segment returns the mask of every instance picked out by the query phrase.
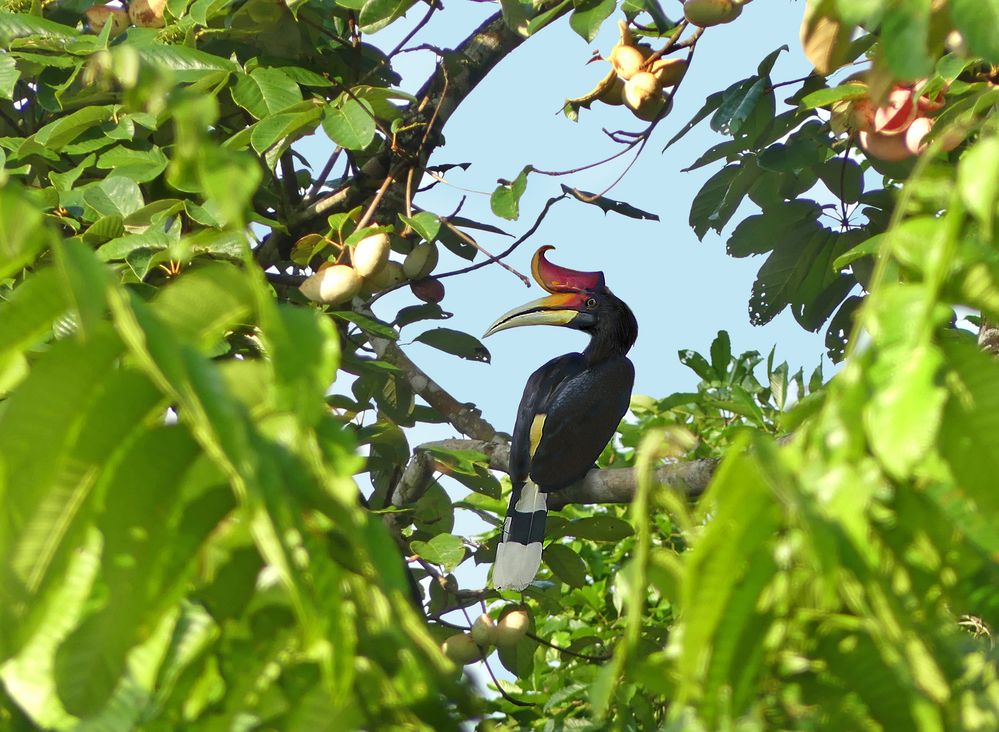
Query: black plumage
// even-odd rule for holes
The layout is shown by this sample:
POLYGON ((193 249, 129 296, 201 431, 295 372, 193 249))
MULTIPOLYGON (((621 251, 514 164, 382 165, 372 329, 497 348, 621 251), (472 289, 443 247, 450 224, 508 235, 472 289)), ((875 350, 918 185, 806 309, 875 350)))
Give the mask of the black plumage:
MULTIPOLYGON (((521 589, 532 580, 540 563, 546 511, 545 494, 565 488, 584 477, 606 446, 628 408, 634 377, 634 367, 626 355, 637 338, 637 323, 628 306, 605 287, 600 273, 579 273, 591 279, 578 278, 583 285, 561 284, 554 294, 504 315, 486 334, 518 325, 553 324, 575 328, 590 335, 590 343, 582 353, 570 353, 554 358, 535 371, 528 380, 517 413, 512 442, 509 473, 514 486, 493 574, 494 586, 521 589)), ((552 291, 551 283, 545 280, 544 259, 541 268, 535 265, 535 276, 543 286, 552 291)))

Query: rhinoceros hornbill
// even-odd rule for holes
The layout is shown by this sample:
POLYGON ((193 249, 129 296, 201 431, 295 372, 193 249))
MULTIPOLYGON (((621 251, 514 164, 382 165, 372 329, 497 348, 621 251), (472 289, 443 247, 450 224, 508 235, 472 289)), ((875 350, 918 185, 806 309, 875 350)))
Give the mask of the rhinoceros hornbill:
POLYGON ((579 272, 554 265, 545 258, 545 252, 555 247, 543 246, 535 254, 531 264, 533 277, 550 295, 507 312, 486 331, 485 336, 513 327, 542 324, 565 326, 590 334, 590 342, 582 353, 569 353, 552 359, 530 375, 517 412, 510 452, 509 473, 513 488, 493 569, 493 585, 497 588, 523 589, 533 580, 540 564, 547 510, 545 493, 560 490, 583 478, 613 435, 628 406, 634 379, 634 367, 626 355, 637 338, 637 322, 630 309, 605 286, 603 272, 579 272))

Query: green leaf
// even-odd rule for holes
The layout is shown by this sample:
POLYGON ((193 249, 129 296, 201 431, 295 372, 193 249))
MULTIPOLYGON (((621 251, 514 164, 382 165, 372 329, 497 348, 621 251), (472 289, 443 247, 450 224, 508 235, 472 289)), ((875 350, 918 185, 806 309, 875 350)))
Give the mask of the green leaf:
POLYGON ((381 338, 392 340, 398 340, 399 336, 397 331, 390 325, 374 318, 370 318, 352 311, 331 311, 330 315, 344 321, 351 322, 357 325, 366 332, 381 338))
POLYGON ((999 64, 999 37, 995 32, 995 28, 999 27, 999 0, 953 0, 949 6, 950 15, 972 53, 983 57, 992 64, 999 64))
POLYGON ((267 117, 251 127, 250 144, 255 151, 262 154, 267 151, 279 154, 292 142, 312 133, 320 119, 322 112, 320 108, 316 107, 304 111, 286 112, 267 117))
POLYGON ((454 315, 442 310, 438 304, 434 303, 420 304, 422 305, 408 306, 401 309, 393 322, 400 329, 410 324, 424 320, 446 320, 454 315))
POLYGON ((711 358, 711 365, 718 378, 722 380, 726 378, 730 362, 732 358, 730 337, 727 331, 719 331, 710 348, 711 358))
POLYGON ((968 209, 982 224, 986 238, 991 238, 996 210, 999 199, 999 138, 992 136, 980 140, 964 153, 958 167, 957 184, 959 193, 968 209))
POLYGON ((421 211, 410 217, 399 213, 399 218, 406 224, 410 226, 424 240, 431 243, 437 240, 441 227, 441 220, 434 214, 427 211, 421 211))
POLYGON ((689 218, 690 225, 699 239, 703 239, 708 230, 712 229, 720 233, 741 203, 752 184, 759 176, 760 170, 757 166, 740 163, 729 165, 721 169, 706 181, 692 202, 689 218))
POLYGON ((195 82, 202 80, 224 82, 227 78, 227 74, 218 72, 239 72, 239 66, 232 61, 188 46, 173 44, 154 43, 141 45, 137 47, 141 61, 151 66, 171 72, 176 82, 195 82))
POLYGON ((14 58, 8 54, 4 54, 0 56, 0 99, 12 100, 15 85, 20 77, 20 72, 17 70, 14 58))
POLYGON ((60 698, 68 711, 79 716, 90 716, 100 710, 108 700, 124 669, 127 652, 136 640, 139 628, 154 602, 162 602, 160 583, 168 580, 175 583, 180 577, 164 577, 160 573, 170 550, 183 546, 183 542, 171 543, 172 533, 178 529, 181 503, 177 499, 184 483, 183 478, 199 451, 197 445, 184 429, 177 426, 164 426, 146 433, 127 453, 107 488, 108 507, 98 523, 105 541, 98 593, 107 598, 98 611, 88 617, 59 647, 55 660, 55 681, 60 698))
POLYGON ((232 265, 222 262, 212 262, 189 270, 158 292, 152 304, 161 322, 170 329, 171 337, 187 341, 207 351, 212 350, 226 330, 246 320, 253 308, 252 294, 246 276, 232 265))
POLYGON ((838 157, 827 160, 819 169, 819 177, 830 192, 846 203, 857 203, 864 190, 863 171, 860 165, 855 161, 838 157))
POLYGON ((475 337, 463 332, 446 328, 436 328, 422 333, 414 338, 414 342, 420 342, 450 354, 458 356, 463 359, 488 363, 492 359, 487 348, 475 337))
POLYGON ((512 182, 502 181, 492 194, 490 201, 492 211, 496 215, 509 220, 516 220, 519 216, 519 201, 526 189, 528 175, 534 168, 529 165, 524 167, 518 175, 512 182))
POLYGON ((260 321, 274 379, 274 394, 277 408, 295 415, 305 424, 314 425, 326 414, 324 395, 334 381, 339 364, 340 348, 339 336, 330 320, 317 311, 280 305, 266 308, 260 321))
POLYGON ((743 125, 750 117, 757 105, 768 91, 769 81, 761 77, 752 77, 726 90, 723 100, 711 120, 710 125, 713 130, 734 136, 738 135, 743 125))
POLYGON ((374 139, 376 127, 370 104, 344 96, 338 104, 330 104, 326 106, 322 119, 322 127, 332 141, 344 148, 350 150, 362 150, 374 139))
POLYGON ((425 493, 413 506, 413 524, 420 531, 433 537, 444 534, 449 536, 454 526, 454 507, 447 491, 435 480, 425 493))
POLYGON ((45 245, 51 241, 51 234, 35 201, 30 198, 20 186, 15 184, 7 184, 0 188, 0 278, 8 277, 30 263, 45 245))
POLYGON ((232 95, 235 102, 259 119, 275 114, 304 100, 298 84, 277 68, 258 67, 249 74, 240 76, 232 90, 232 95))
POLYGON ((574 8, 569 21, 570 27, 590 44, 595 39, 603 23, 614 11, 616 7, 616 0, 574 0, 574 8))
POLYGON ((199 158, 198 171, 204 194, 226 224, 239 224, 245 220, 252 199, 257 190, 263 175, 258 164, 249 153, 216 147, 208 147, 199 158))
POLYGON ((985 516, 995 516, 999 510, 999 493, 995 489, 995 477, 999 472, 999 364, 989 355, 969 344, 945 342, 942 347, 948 372, 947 381, 949 394, 940 429, 939 449, 954 475, 958 491, 968 496, 985 516))
POLYGON ((689 349, 683 349, 677 352, 680 363, 694 371, 703 381, 712 381, 716 375, 706 359, 698 353, 689 349))
POLYGON ((555 576, 570 586, 578 588, 586 585, 588 569, 582 558, 568 546, 553 543, 545 547, 542 554, 543 559, 555 576))
POLYGON ((634 531, 630 523, 614 516, 606 515, 601 515, 571 521, 548 533, 554 537, 572 536, 576 538, 602 542, 618 542, 633 535, 634 531))
POLYGON ((110 120, 115 111, 114 105, 89 106, 63 116, 39 129, 36 133, 26 140, 26 144, 33 142, 49 150, 58 151, 85 133, 110 120))
POLYGON ((415 0, 365 0, 360 12, 358 20, 362 31, 366 33, 373 33, 385 27, 404 14, 413 4, 415 0))
POLYGON ((946 393, 937 378, 943 360, 939 352, 931 346, 923 344, 914 349, 898 348, 883 354, 877 367, 884 381, 876 384, 877 389, 864 412, 864 422, 872 450, 890 474, 898 478, 907 477, 912 469, 930 450, 940 424, 946 393))
POLYGON ((451 534, 438 534, 427 542, 419 541, 410 542, 412 550, 428 561, 442 566, 448 572, 453 571, 464 559, 465 549, 462 539, 451 534))
POLYGON ((56 319, 68 310, 70 303, 64 282, 53 267, 36 272, 12 292, 8 299, 0 304, 0 358, 6 358, 13 353, 18 353, 30 347, 47 335, 56 319))
POLYGON ((145 206, 141 190, 135 181, 125 177, 113 176, 102 181, 96 186, 88 188, 83 197, 85 202, 103 216, 119 215, 123 218, 145 206))
POLYGON ((865 98, 870 94, 867 85, 857 82, 849 82, 836 87, 817 90, 806 95, 802 99, 801 104, 806 109, 811 109, 830 106, 836 102, 857 99, 865 98))
POLYGON ((606 213, 613 212, 626 216, 630 218, 659 221, 659 216, 640 209, 626 202, 614 200, 601 195, 597 195, 562 184, 561 188, 564 193, 584 203, 596 206, 606 213))
POLYGON ((821 229, 818 220, 822 211, 821 207, 813 201, 799 199, 780 206, 766 209, 763 213, 747 217, 736 226, 726 243, 727 254, 734 257, 744 257, 756 254, 761 254, 771 250, 793 230, 799 227, 810 228, 815 231, 821 229))
POLYGON ((913 79, 930 74, 934 66, 927 47, 930 30, 931 0, 906 0, 906 2, 895 2, 888 5, 882 20, 880 37, 885 59, 897 78, 913 79))

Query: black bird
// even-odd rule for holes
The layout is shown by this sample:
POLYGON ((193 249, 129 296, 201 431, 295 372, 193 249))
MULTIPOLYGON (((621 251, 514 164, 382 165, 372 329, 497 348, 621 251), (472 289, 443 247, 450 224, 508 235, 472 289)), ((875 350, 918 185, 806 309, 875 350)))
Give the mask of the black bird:
POLYGON ((493 585, 497 588, 524 589, 534 578, 540 563, 547 511, 545 494, 568 486, 584 477, 614 434, 629 405, 635 369, 626 355, 637 338, 637 322, 630 309, 605 286, 603 272, 579 272, 548 263, 544 253, 555 247, 543 246, 535 254, 531 265, 534 279, 551 294, 503 314, 486 332, 485 336, 513 327, 542 324, 565 326, 590 334, 590 342, 582 353, 569 353, 552 359, 530 375, 519 406, 512 438, 509 471, 513 489, 493 570, 493 585))

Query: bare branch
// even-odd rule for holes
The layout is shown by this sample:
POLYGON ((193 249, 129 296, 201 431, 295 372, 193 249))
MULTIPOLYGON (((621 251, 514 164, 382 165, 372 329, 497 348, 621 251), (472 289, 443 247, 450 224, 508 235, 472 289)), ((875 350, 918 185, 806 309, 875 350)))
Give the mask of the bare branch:
MULTIPOLYGON (((483 418, 478 410, 467 404, 461 403, 417 366, 394 342, 369 335, 369 340, 378 357, 394 365, 402 370, 413 390, 460 432, 477 440, 490 441, 496 437, 496 430, 483 418)), ((367 308, 357 307, 358 312, 373 318, 372 313, 367 308)))
POLYGON ((995 356, 999 354, 999 324, 982 317, 978 338, 978 345, 987 352, 995 356))

